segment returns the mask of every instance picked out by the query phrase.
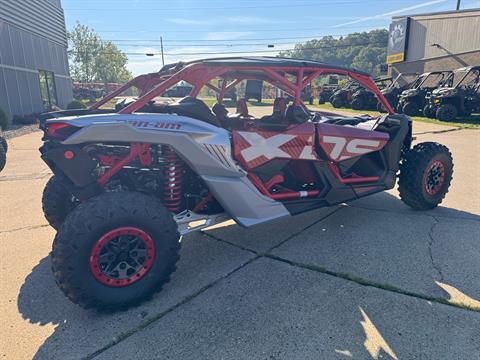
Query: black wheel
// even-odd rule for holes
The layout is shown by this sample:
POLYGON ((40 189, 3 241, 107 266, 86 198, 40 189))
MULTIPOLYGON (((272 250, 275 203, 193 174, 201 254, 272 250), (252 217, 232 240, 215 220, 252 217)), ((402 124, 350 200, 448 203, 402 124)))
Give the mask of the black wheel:
POLYGON ((425 142, 417 145, 412 149, 406 152, 400 166, 399 185, 399 190, 402 201, 414 209, 419 210, 423 210, 432 209, 442 202, 449 189, 453 173, 453 162, 451 154, 446 146, 432 142, 425 142))
POLYGON ((0 144, 0 173, 3 170, 6 164, 6 152, 4 148, 0 144))
POLYGON ((431 105, 426 105, 423 110, 423 115, 428 118, 435 118, 435 112, 431 105))
POLYGON ((49 180, 44 188, 42 200, 42 206, 44 215, 47 221, 57 231, 69 213, 74 209, 78 202, 68 190, 62 182, 61 179, 54 175, 49 180))
POLYGON ((334 108, 340 108, 344 106, 344 104, 343 100, 339 97, 335 97, 331 99, 331 103, 334 108))
POLYGON ((409 116, 417 116, 419 112, 419 108, 417 104, 413 102, 408 102, 403 105, 402 110, 403 113, 409 116))
POLYGON ((444 104, 439 107, 436 112, 436 117, 438 120, 445 121, 454 121, 458 114, 458 110, 457 109, 454 105, 450 104, 444 104))
POLYGON ((5 138, 1 136, 0 137, 0 146, 2 146, 6 154, 8 151, 8 144, 5 138))
POLYGON ((377 104, 377 111, 382 112, 380 113, 385 113, 386 111, 385 107, 379 102, 377 104))
POLYGON ((148 299, 168 282, 172 273, 176 270, 176 263, 179 259, 180 239, 176 224, 171 214, 157 198, 134 192, 117 192, 102 194, 80 205, 71 212, 59 230, 54 240, 52 254, 52 269, 57 283, 66 296, 73 302, 85 308, 96 308, 100 310, 115 310, 137 305, 148 299))
POLYGON ((324 96, 320 95, 318 99, 318 102, 321 106, 321 104, 325 104, 326 100, 324 96))
POLYGON ((357 110, 362 110, 364 107, 364 103, 361 99, 357 98, 353 100, 351 104, 352 109, 357 110))

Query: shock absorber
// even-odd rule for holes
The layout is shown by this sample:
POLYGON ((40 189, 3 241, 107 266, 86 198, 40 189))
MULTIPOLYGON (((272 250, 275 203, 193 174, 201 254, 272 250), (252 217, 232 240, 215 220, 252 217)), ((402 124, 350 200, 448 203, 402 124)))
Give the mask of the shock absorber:
POLYGON ((183 162, 173 150, 168 146, 163 146, 162 149, 164 161, 164 170, 163 201, 166 208, 173 213, 177 213, 180 209, 182 198, 182 184, 183 166, 183 162))

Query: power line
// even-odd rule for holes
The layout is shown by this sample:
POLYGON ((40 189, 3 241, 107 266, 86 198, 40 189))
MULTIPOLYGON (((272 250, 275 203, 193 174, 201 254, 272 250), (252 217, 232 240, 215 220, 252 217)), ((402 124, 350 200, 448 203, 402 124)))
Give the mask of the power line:
MULTIPOLYGON (((193 43, 202 42, 226 42, 249 41, 263 41, 286 40, 301 40, 308 39, 321 38, 330 36, 335 37, 347 36, 353 34, 351 33, 347 34, 334 34, 314 35, 298 37, 281 37, 259 38, 253 38, 231 39, 218 39, 214 40, 204 39, 192 39, 164 40, 163 39, 164 43, 169 42, 179 43, 188 42, 195 42, 193 43)), ((151 42, 158 43, 158 39, 110 39, 104 41, 117 42, 126 42, 124 43, 133 42, 151 42)), ((376 30, 386 30, 382 28, 383 29, 373 29, 376 30)))
MULTIPOLYGON (((98 33, 161 33, 211 33, 215 31, 209 30, 119 30, 100 30, 94 29, 98 33)), ((297 31, 316 31, 333 29, 330 27, 314 27, 312 28, 282 28, 254 29, 248 28, 248 32, 273 32, 286 31, 290 32, 297 31)), ((366 25, 357 25, 355 26, 345 26, 341 29, 362 29, 370 27, 366 25)), ((223 30, 222 28, 221 33, 238 33, 240 30, 223 30)), ((385 21, 385 19, 375 19, 378 20, 385 21)), ((155 39, 151 39, 152 41, 155 39)))
MULTIPOLYGON (((350 47, 375 45, 382 46, 386 46, 385 42, 367 42, 369 43, 347 44, 337 45, 331 46, 307 47, 284 49, 271 50, 233 51, 207 52, 199 52, 169 53, 165 52, 164 55, 171 56, 185 56, 208 55, 218 55, 241 54, 270 53, 277 53, 281 51, 308 50, 316 50, 329 49, 350 47)), ((134 53, 124 52, 125 55, 146 56, 150 56, 161 55, 161 52, 153 53, 134 53)), ((110 52, 100 52, 100 54, 107 55, 116 53, 110 52)))

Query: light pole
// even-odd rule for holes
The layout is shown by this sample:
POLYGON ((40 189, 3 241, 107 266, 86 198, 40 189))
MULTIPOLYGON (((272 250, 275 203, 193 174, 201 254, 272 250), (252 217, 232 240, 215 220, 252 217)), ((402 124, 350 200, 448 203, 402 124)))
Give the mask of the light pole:
POLYGON ((457 4, 456 9, 457 11, 460 10, 461 0, 457 0, 457 4))

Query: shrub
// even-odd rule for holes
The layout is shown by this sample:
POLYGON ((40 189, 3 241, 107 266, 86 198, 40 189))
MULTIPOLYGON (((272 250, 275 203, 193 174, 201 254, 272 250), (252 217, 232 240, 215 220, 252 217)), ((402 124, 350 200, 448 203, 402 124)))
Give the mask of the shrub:
POLYGON ((19 125, 27 125, 36 124, 37 122, 37 118, 36 114, 29 114, 31 115, 19 116, 14 116, 13 119, 13 123, 19 125))
POLYGON ((0 129, 3 130, 7 130, 9 124, 9 120, 7 115, 5 111, 3 111, 0 107, 0 129))
POLYGON ((69 110, 78 109, 84 109, 86 108, 85 104, 80 101, 76 100, 72 100, 67 106, 68 111, 69 110))

